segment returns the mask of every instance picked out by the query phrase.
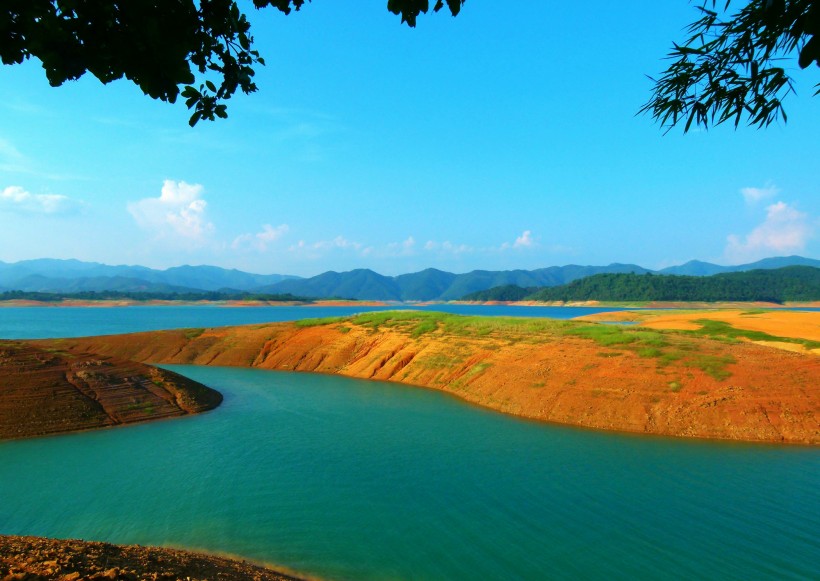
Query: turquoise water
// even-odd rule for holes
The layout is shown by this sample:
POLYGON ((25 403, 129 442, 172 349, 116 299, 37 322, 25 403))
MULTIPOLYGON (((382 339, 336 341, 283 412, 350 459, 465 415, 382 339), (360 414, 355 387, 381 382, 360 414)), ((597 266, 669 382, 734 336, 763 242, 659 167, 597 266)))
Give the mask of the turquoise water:
MULTIPOLYGON (((480 409, 433 391, 334 377, 255 370, 180 366, 172 368, 224 392, 226 402, 216 411, 195 417, 117 429, 0 444, 0 533, 75 537, 125 543, 164 544, 232 553, 332 579, 579 579, 717 579, 820 578, 820 450, 805 448, 696 442, 585 431, 528 422, 480 409)), ((116 333, 163 328, 228 325, 338 315, 380 309, 304 307, 225 308, 196 306, 104 308, 0 308, 0 337, 44 337, 116 333)), ((439 305, 429 308, 469 314, 572 317, 605 309, 439 305)))
POLYGON ((333 579, 808 579, 820 576, 820 449, 713 443, 620 435, 537 424, 473 407, 435 391, 337 377, 243 369, 171 366, 175 370, 224 392, 226 402, 214 412, 194 417, 65 436, 0 443, 0 532, 107 540, 120 543, 167 544, 228 552, 333 579))
POLYGON ((599 312, 625 309, 590 307, 531 307, 456 305, 441 304, 432 306, 396 305, 385 307, 304 307, 294 306, 260 307, 227 307, 195 305, 189 306, 72 307, 0 307, 0 338, 20 339, 49 338, 113 334, 177 328, 206 327, 251 324, 297 320, 307 318, 345 316, 371 311, 402 309, 441 311, 459 314, 495 316, 542 317, 566 319, 599 312))

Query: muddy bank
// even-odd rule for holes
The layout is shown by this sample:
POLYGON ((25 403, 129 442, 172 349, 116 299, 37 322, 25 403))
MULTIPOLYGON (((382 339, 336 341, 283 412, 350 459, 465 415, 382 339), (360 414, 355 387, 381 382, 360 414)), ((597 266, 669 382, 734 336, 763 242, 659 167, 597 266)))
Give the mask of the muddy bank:
POLYGON ((16 341, 1 341, 0 346, 0 439, 20 438, 84 430, 193 414, 213 409, 221 403, 223 396, 214 390, 174 373, 132 361, 89 353, 69 353, 16 341))
POLYGON ((0 581, 99 581, 186 580, 190 581, 226 579, 241 581, 285 581, 299 579, 263 567, 236 560, 172 549, 134 545, 126 546, 76 540, 61 540, 32 537, 0 536, 0 581))
POLYGON ((682 334, 678 332, 540 319, 505 319, 455 316, 436 313, 379 313, 328 322, 281 323, 224 328, 163 331, 114 336, 39 341, 35 344, 76 353, 94 352, 143 362, 235 366, 327 373, 397 382, 442 390, 479 405, 528 418, 600 429, 673 436, 820 445, 820 358, 744 342, 682 334))

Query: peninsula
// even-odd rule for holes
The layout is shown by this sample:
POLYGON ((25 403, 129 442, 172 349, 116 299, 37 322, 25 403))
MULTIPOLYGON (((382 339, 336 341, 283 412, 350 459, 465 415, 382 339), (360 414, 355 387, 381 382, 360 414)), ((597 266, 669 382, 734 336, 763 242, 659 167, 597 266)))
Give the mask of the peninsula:
MULTIPOLYGON (((707 312, 686 319, 687 329, 666 329, 544 319, 468 317, 432 312, 390 311, 341 318, 206 329, 184 329, 112 336, 30 341, 32 347, 62 351, 74 357, 109 357, 146 363, 238 366, 325 373, 390 381, 442 390, 478 405, 527 418, 599 429, 669 436, 820 445, 820 357, 820 341, 799 337, 781 336, 742 327, 743 320, 758 321, 763 315, 754 311, 736 317, 734 326, 707 312)), ((816 326, 818 313, 796 314, 816 326)))
POLYGON ((175 373, 140 363, 119 358, 86 353, 74 354, 51 348, 42 348, 20 341, 0 341, 0 440, 78 431, 180 416, 203 412, 217 407, 223 399, 219 392, 175 373))

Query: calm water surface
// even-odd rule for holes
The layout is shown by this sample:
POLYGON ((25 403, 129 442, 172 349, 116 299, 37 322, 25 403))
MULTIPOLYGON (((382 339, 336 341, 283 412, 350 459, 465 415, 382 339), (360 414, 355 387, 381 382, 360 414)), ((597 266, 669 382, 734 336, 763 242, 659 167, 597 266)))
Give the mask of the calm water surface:
POLYGON ((820 451, 808 448, 721 444, 626 436, 536 424, 469 406, 438 392, 337 377, 243 369, 171 366, 175 370, 218 389, 227 396, 221 409, 200 416, 109 430, 0 444, 0 532, 95 539, 124 543, 167 544, 228 552, 333 579, 804 579, 820 577, 820 451))
MULTIPOLYGON (((165 544, 232 553, 332 579, 819 579, 820 571, 820 449, 729 444, 625 436, 538 424, 475 408, 438 392, 344 378, 257 370, 175 366, 175 370, 220 390, 227 397, 219 410, 196 417, 65 436, 0 443, 0 533, 74 537, 124 543, 165 544)), ((171 327, 225 325, 354 313, 360 308, 302 308, 130 307, 97 309, 42 308, 0 309, 0 337, 36 337, 102 334, 171 327)), ((447 306, 458 312, 533 315, 524 308, 447 306)), ((536 314, 576 316, 584 312, 536 307, 536 314)))
POLYGON ((0 307, 0 338, 26 339, 114 334, 164 329, 237 325, 297 320, 307 318, 346 316, 363 312, 402 309, 449 312, 459 314, 493 316, 542 317, 566 319, 593 313, 625 309, 590 307, 531 307, 456 305, 441 304, 428 306, 398 305, 383 307, 356 306, 352 307, 257 307, 177 306, 85 307, 0 307))

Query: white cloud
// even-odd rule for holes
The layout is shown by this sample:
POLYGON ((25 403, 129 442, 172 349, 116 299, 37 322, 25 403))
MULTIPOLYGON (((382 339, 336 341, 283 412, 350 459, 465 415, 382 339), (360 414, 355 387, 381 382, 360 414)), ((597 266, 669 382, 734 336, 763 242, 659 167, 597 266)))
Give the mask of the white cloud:
POLYGON ((525 230, 521 235, 516 238, 514 242, 511 243, 507 242, 502 243, 499 249, 503 251, 510 249, 522 249, 534 247, 538 245, 534 238, 533 238, 531 230, 525 230))
POLYGON ((406 256, 415 254, 415 248, 416 242, 413 236, 410 236, 402 242, 395 242, 387 244, 386 253, 389 256, 406 256))
POLYGON ((513 245, 514 248, 532 247, 535 243, 530 230, 525 230, 521 236, 517 237, 513 245))
POLYGON ((777 195, 781 190, 772 184, 767 184, 763 188, 749 187, 742 188, 740 191, 744 198, 747 204, 754 204, 762 200, 772 198, 777 195))
POLYGON ((764 257, 773 254, 786 254, 803 250, 808 242, 814 235, 814 226, 810 223, 807 214, 800 212, 784 202, 780 201, 767 207, 766 220, 744 237, 733 235, 727 237, 728 243, 725 252, 726 258, 733 262, 751 260, 764 257))
POLYGON ((66 196, 55 194, 33 194, 19 186, 8 186, 0 192, 0 209, 7 209, 19 212, 29 213, 52 214, 64 213, 76 209, 79 204, 66 196))
POLYGON ((127 208, 139 226, 154 233, 159 238, 176 238, 192 244, 201 244, 214 229, 213 224, 207 221, 205 215, 207 203, 201 196, 204 190, 203 186, 198 184, 189 184, 183 181, 177 182, 165 179, 159 198, 148 198, 128 204, 127 208))
POLYGON ((245 233, 239 236, 235 239, 231 245, 233 249, 238 250, 246 248, 252 248, 262 252, 267 251, 268 245, 283 237, 289 230, 288 224, 282 224, 274 228, 269 224, 265 224, 261 232, 254 234, 245 233))

